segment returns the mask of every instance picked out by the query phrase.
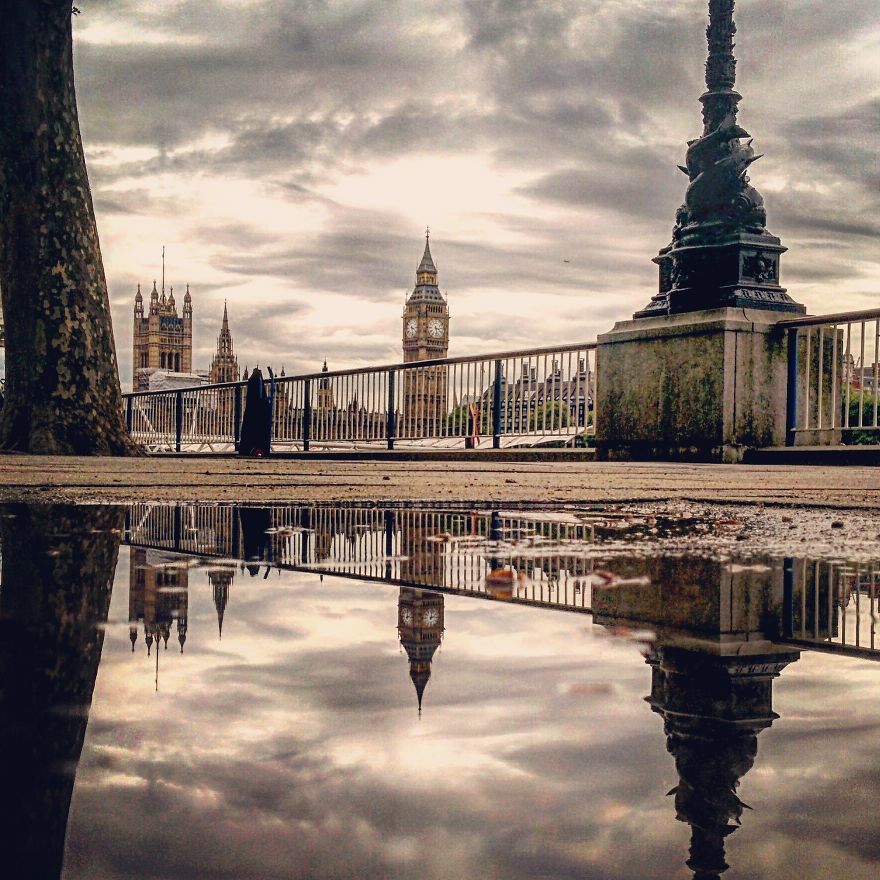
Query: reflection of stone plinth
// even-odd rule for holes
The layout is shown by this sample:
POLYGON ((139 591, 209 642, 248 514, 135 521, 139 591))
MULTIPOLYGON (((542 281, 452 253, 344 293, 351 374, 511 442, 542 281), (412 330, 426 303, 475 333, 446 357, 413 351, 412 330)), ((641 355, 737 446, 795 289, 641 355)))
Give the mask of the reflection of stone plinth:
POLYGON ((690 854, 687 863, 695 880, 716 880, 729 868, 725 860, 725 838, 738 827, 745 805, 736 793, 741 779, 751 769, 757 755, 757 735, 773 723, 772 682, 788 664, 799 659, 799 652, 772 642, 779 630, 785 588, 784 570, 778 561, 768 559, 743 567, 697 557, 615 559, 614 566, 619 582, 593 588, 594 623, 652 630, 643 636, 651 645, 647 659, 652 671, 651 693, 646 701, 663 719, 668 752, 674 757, 679 780, 673 791, 677 819, 691 826, 690 854))
POLYGON ((614 561, 614 571, 623 581, 606 587, 595 585, 592 591, 592 607, 595 623, 607 626, 623 625, 653 630, 656 644, 674 645, 716 654, 762 653, 772 646, 771 641, 778 632, 784 594, 783 566, 780 560, 762 559, 749 566, 737 566, 707 558, 682 556, 653 558, 619 558, 614 561))
POLYGON ((599 458, 686 458, 732 462, 739 460, 746 448, 780 445, 785 443, 786 376, 786 337, 773 326, 790 315, 769 310, 718 309, 620 322, 609 332, 598 337, 597 368, 597 443, 599 458))
POLYGON ((716 880, 728 867, 725 860, 724 839, 738 827, 745 805, 737 794, 740 780, 751 769, 757 754, 757 735, 779 717, 772 711, 772 681, 789 663, 798 659, 798 652, 779 649, 760 655, 714 657, 698 652, 666 647, 654 651, 647 661, 652 666, 652 688, 648 703, 663 718, 668 750, 675 760, 680 783, 673 789, 677 820, 690 824, 692 832, 688 866, 694 873, 695 880, 716 880))

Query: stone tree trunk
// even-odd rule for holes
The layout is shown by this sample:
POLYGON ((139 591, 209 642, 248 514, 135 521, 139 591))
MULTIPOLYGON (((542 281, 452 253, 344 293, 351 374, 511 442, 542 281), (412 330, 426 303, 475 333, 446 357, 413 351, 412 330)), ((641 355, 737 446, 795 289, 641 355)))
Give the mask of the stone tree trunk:
POLYGON ((125 429, 108 297, 78 121, 73 75, 71 0, 0 0, 0 284, 6 336, 6 398, 0 422, 0 449, 45 454, 127 454, 136 450, 125 429))

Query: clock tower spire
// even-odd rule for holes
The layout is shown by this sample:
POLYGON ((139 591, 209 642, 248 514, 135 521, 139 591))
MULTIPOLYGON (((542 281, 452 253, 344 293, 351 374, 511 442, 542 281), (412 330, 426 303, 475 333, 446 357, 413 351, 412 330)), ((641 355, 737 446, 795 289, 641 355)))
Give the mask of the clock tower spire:
MULTIPOLYGON (((430 231, 426 228, 424 253, 416 271, 416 284, 406 302, 403 314, 403 337, 402 342, 404 363, 445 358, 448 352, 449 336, 449 306, 438 288, 438 271, 430 250, 430 231)), ((417 438, 434 435, 445 422, 447 411, 447 370, 443 365, 404 371, 403 419, 399 427, 402 431, 399 436, 417 438)))

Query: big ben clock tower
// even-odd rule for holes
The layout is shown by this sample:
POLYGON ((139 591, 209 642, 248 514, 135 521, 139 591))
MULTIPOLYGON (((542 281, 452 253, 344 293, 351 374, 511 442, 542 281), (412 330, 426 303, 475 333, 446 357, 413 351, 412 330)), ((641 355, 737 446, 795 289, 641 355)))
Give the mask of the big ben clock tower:
MULTIPOLYGON (((405 363, 443 358, 447 357, 449 337, 449 313, 448 306, 437 284, 438 273, 430 251, 429 233, 426 229, 426 241, 424 253, 416 273, 416 284, 406 303, 403 314, 403 359, 405 363)), ((442 431, 447 415, 447 370, 443 365, 416 370, 404 371, 403 420, 401 435, 415 438, 436 435, 442 431)))

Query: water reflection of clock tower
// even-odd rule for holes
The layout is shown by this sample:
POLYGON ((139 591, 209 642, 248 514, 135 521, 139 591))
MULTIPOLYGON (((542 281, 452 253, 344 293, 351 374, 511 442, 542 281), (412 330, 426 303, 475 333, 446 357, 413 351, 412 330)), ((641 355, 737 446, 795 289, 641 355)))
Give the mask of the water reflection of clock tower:
MULTIPOLYGON (((416 274, 416 284, 406 303, 403 315, 403 361, 407 363, 447 357, 449 338, 449 313, 448 306, 438 287, 438 273, 430 251, 429 237, 426 232, 425 250, 416 274)), ((434 434, 441 428, 447 413, 447 367, 438 366, 416 371, 406 371, 403 376, 403 411, 399 434, 403 436, 422 436, 434 434)))
POLYGON ((442 640, 444 629, 444 596, 440 594, 413 588, 403 587, 400 591, 398 603, 398 633, 401 645, 408 656, 410 667, 410 676, 416 691, 419 714, 421 713, 423 695, 431 673, 431 663, 434 655, 442 640))

